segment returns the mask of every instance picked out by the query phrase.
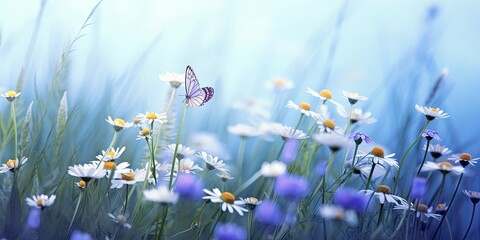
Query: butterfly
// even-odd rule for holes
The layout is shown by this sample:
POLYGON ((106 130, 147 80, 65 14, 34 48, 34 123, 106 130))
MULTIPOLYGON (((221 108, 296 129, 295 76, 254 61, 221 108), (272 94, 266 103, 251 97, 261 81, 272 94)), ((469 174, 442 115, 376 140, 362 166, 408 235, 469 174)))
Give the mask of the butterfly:
POLYGON ((214 89, 211 87, 205 87, 201 88, 197 78, 191 66, 187 66, 185 76, 185 89, 186 93, 185 98, 185 103, 190 107, 198 107, 203 105, 207 102, 213 97, 214 93, 214 89))

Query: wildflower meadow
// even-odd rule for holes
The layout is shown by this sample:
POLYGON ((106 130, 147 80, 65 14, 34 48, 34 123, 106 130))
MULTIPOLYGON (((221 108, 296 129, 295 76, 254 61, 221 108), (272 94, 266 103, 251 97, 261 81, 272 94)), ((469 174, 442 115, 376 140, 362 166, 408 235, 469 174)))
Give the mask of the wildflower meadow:
POLYGON ((451 33, 478 40, 479 34, 470 33, 465 22, 478 14, 468 11, 480 5, 463 6, 426 2, 381 3, 345 1, 326 1, 325 6, 310 0, 297 3, 216 2, 194 3, 187 2, 66 1, 0 2, 0 130, 0 239, 214 239, 218 240, 301 239, 480 239, 480 215, 476 206, 480 199, 479 171, 478 108, 478 46, 465 40, 462 48, 452 42, 451 33), (381 37, 374 45, 367 36, 381 37))

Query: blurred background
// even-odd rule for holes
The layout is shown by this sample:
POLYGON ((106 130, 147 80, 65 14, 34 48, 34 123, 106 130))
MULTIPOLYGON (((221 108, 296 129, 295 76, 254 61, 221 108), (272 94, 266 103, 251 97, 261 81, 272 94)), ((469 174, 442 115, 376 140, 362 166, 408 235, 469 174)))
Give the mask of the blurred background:
MULTIPOLYGON (((59 85, 52 94, 51 116, 45 122, 53 123, 63 91, 68 91, 69 108, 76 114, 67 133, 72 138, 64 149, 76 148, 80 162, 87 162, 107 146, 111 138, 111 129, 104 120, 108 116, 132 119, 138 112, 155 111, 160 112, 167 98, 169 86, 157 78, 164 71, 184 72, 186 65, 192 65, 202 86, 214 86, 215 97, 203 107, 188 112, 184 140, 196 132, 210 132, 226 145, 218 155, 226 159, 235 157, 238 139, 227 132, 227 126, 250 121, 243 114, 231 107, 235 102, 251 98, 265 100, 267 109, 276 105, 271 100, 278 99, 277 104, 282 105, 289 99, 315 103, 315 99, 304 91, 307 86, 318 91, 328 87, 334 94, 334 99, 341 101, 339 90, 352 90, 371 98, 360 107, 372 112, 378 122, 360 128, 399 158, 425 124, 425 118, 414 109, 415 104, 439 107, 452 115, 450 119, 434 120, 429 127, 439 132, 442 139, 440 143, 451 148, 454 153, 469 152, 474 157, 480 156, 478 132, 480 102, 476 95, 480 89, 480 31, 479 1, 425 1, 421 0, 393 1, 370 0, 362 1, 335 0, 282 2, 274 1, 126 1, 103 1, 84 25, 97 1, 85 0, 12 1, 0 0, 0 87, 3 91, 17 88, 19 76, 24 68, 22 95, 25 107, 38 96, 47 96, 53 80, 59 85), (275 92, 265 87, 266 83, 280 78, 294 82, 295 86, 279 98, 275 98, 275 92), (439 75, 448 68, 448 76, 439 81, 439 75)), ((119 138, 120 144, 128 144, 127 153, 133 160, 139 157, 144 143, 134 142, 136 131, 129 131, 119 138)), ((461 189, 480 190, 480 177, 472 171, 464 179, 461 189)), ((298 119, 298 112, 284 109, 281 121, 293 126, 298 119)), ((415 153, 410 154, 406 164, 418 164, 422 152, 420 144, 415 153)), ((470 208, 468 197, 459 197, 457 204, 470 208)), ((468 214, 456 218, 458 224, 468 224, 468 214)), ((258 162, 265 161, 246 151, 246 156, 258 162)), ((3 113, 9 113, 8 105, 3 103, 0 107, 3 113)), ((182 97, 178 96, 175 101, 180 109, 182 97)), ((447 185, 453 187, 456 180, 448 180, 447 185)), ((472 229, 471 236, 479 233, 479 229, 472 229)))

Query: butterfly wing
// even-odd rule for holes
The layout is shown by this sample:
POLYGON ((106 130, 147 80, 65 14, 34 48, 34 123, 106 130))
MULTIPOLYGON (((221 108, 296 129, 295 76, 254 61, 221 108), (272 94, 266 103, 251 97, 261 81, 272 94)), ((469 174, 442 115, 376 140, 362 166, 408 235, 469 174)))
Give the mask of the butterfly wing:
POLYGON ((190 107, 198 107, 203 105, 207 102, 213 97, 214 93, 214 88, 208 87, 200 88, 200 85, 193 70, 189 65, 186 69, 185 80, 185 89, 186 93, 185 100, 186 104, 190 107))

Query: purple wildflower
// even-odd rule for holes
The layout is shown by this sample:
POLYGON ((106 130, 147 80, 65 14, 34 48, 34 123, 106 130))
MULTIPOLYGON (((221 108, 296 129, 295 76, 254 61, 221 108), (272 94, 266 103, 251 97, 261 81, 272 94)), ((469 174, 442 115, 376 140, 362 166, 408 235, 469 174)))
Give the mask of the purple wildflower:
POLYGON ((247 234, 244 228, 236 224, 232 223, 228 223, 224 224, 221 224, 216 227, 214 231, 214 238, 218 240, 243 240, 247 239, 247 234))
POLYGON ((319 176, 321 176, 325 175, 327 164, 328 163, 321 161, 323 162, 320 162, 316 165, 315 170, 317 174, 318 172, 319 176))
POLYGON ((430 129, 426 129, 424 132, 423 134, 422 132, 422 137, 424 137, 429 141, 433 139, 437 140, 437 141, 441 140, 440 136, 439 136, 438 132, 435 131, 430 129))
POLYGON ((344 208, 349 209, 353 209, 359 211, 363 211, 366 209, 367 205, 367 198, 364 194, 359 194, 356 190, 348 188, 339 188, 334 194, 334 203, 343 207, 344 208))
POLYGON ((295 160, 296 155, 299 147, 298 140, 292 139, 288 139, 285 144, 284 148, 282 151, 281 158, 284 162, 289 163, 290 163, 295 160))
POLYGON ((308 192, 308 182, 304 177, 291 175, 291 176, 286 175, 282 175, 282 176, 277 177, 275 184, 275 192, 280 196, 287 198, 291 200, 299 199, 306 196, 308 192))
POLYGON ((190 174, 181 174, 176 181, 176 186, 175 190, 179 195, 180 197, 192 200, 200 200, 203 195, 204 184, 201 180, 194 176, 190 174))
POLYGON ((41 214, 41 210, 38 208, 31 208, 27 219, 27 226, 31 229, 35 229, 39 227, 41 219, 40 220, 41 214))
POLYGON ((269 225, 276 225, 280 222, 281 216, 281 212, 277 205, 275 203, 268 200, 264 200, 261 205, 256 208, 257 209, 256 220, 261 223, 269 225))
POLYGON ((93 239, 90 234, 82 232, 78 230, 75 230, 72 234, 70 240, 93 240, 93 239))
POLYGON ((370 143, 372 140, 369 136, 364 133, 356 131, 349 134, 349 137, 353 139, 357 145, 361 144, 364 140, 366 143, 370 143))
POLYGON ((424 178, 419 177, 415 177, 412 183, 411 194, 412 197, 415 198, 420 198, 424 196, 427 190, 427 180, 424 178))

